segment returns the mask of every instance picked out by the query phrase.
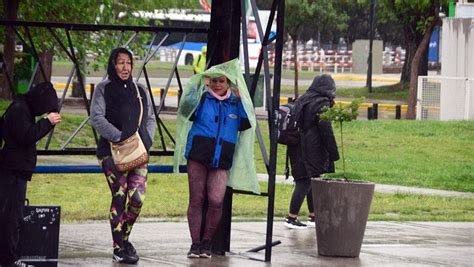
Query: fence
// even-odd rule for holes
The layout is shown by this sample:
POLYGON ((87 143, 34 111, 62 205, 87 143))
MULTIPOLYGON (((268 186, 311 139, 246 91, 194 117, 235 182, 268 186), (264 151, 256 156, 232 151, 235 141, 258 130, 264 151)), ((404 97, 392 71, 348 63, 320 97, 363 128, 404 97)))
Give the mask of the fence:
POLYGON ((474 120, 474 79, 472 78, 437 76, 418 76, 417 119, 422 120, 474 120))
MULTIPOLYGON (((301 70, 317 71, 322 72, 333 72, 337 73, 352 72, 352 50, 323 50, 316 47, 310 48, 299 46, 297 51, 298 61, 298 69, 301 70)), ((401 69, 404 63, 405 57, 404 49, 402 52, 398 51, 385 50, 382 55, 384 67, 398 67, 401 69)), ((285 47, 283 51, 283 58, 282 67, 289 70, 294 70, 294 56, 291 47, 285 47)), ((269 55, 270 66, 273 67, 274 59, 272 51, 270 49, 269 55)))

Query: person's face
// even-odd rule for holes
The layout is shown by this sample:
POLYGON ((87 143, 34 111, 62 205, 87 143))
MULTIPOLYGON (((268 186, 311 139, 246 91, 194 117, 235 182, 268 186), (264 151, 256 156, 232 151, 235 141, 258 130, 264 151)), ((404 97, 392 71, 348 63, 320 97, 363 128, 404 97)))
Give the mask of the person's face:
POLYGON ((120 53, 119 53, 116 59, 115 64, 115 69, 118 76, 121 80, 126 80, 130 77, 132 69, 132 63, 130 58, 128 54, 120 53))
POLYGON ((210 83, 209 85, 211 89, 214 92, 219 95, 225 95, 225 94, 229 88, 229 84, 227 79, 226 76, 222 76, 218 77, 214 77, 210 78, 210 83))

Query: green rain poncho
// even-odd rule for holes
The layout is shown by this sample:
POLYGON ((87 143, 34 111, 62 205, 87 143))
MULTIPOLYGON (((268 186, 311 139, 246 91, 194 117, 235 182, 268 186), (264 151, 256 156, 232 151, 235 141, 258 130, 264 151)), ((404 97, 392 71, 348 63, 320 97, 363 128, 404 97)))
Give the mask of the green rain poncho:
POLYGON ((235 149, 232 168, 229 171, 229 176, 228 185, 234 189, 248 191, 260 194, 260 189, 256 173, 254 157, 254 146, 256 123, 254 108, 243 76, 241 70, 238 58, 230 61, 214 66, 202 73, 192 76, 184 89, 180 102, 177 116, 176 137, 176 145, 174 155, 174 171, 179 173, 179 165, 186 165, 186 160, 184 156, 188 134, 193 123, 189 119, 199 104, 202 94, 206 92, 205 79, 208 77, 215 77, 226 76, 231 82, 231 87, 238 86, 240 96, 244 109, 246 112, 252 128, 239 132, 238 140, 235 149))

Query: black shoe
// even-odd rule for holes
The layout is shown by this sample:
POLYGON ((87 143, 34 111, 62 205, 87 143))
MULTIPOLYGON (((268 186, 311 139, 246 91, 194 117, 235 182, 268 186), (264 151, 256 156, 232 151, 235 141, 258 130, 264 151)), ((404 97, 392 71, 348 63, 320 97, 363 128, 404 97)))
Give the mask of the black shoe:
POLYGON ((137 256, 136 250, 132 244, 131 242, 127 241, 123 241, 124 247, 125 250, 128 255, 133 257, 134 259, 136 256, 136 261, 140 260, 139 259, 138 254, 137 256))
POLYGON ((129 255, 125 250, 124 248, 118 250, 114 250, 113 257, 113 261, 119 263, 131 264, 135 264, 138 260, 138 258, 136 255, 134 256, 129 255))
POLYGON ((212 244, 210 240, 203 240, 202 245, 201 243, 201 248, 199 256, 202 258, 211 258, 212 254, 211 253, 211 248, 212 244))
POLYGON ((192 243, 191 247, 187 254, 187 257, 190 258, 199 258, 200 255, 201 245, 200 243, 192 243))
POLYGON ((296 218, 290 217, 292 216, 288 216, 285 218, 285 222, 284 224, 287 228, 294 229, 303 229, 307 228, 307 225, 302 223, 296 218))

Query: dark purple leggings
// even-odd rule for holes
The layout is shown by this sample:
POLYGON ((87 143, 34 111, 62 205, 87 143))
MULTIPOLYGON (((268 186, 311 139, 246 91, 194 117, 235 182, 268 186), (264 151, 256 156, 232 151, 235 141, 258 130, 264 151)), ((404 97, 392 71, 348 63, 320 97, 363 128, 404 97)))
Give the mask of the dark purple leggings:
POLYGON ((187 166, 189 186, 189 203, 187 215, 190 232, 193 243, 199 243, 203 240, 211 240, 215 230, 220 221, 222 213, 222 206, 226 190, 228 175, 227 170, 221 169, 212 169, 196 161, 188 160, 187 166), (206 197, 207 195, 207 212, 205 220, 205 227, 202 240, 200 234, 203 221, 203 207, 206 197))

